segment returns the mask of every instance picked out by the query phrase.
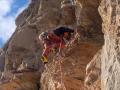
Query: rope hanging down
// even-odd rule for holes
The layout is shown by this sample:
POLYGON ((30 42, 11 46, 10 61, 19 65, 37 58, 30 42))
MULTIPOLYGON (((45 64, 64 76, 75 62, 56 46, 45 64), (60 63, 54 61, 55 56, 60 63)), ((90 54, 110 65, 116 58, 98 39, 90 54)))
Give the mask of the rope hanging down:
POLYGON ((65 90, 66 90, 65 83, 64 85, 63 78, 62 66, 61 64, 62 62, 61 61, 62 59, 61 52, 62 40, 59 47, 59 49, 57 57, 59 66, 60 72, 60 74, 61 78, 60 76, 61 81, 60 79, 61 87, 62 89, 65 90))

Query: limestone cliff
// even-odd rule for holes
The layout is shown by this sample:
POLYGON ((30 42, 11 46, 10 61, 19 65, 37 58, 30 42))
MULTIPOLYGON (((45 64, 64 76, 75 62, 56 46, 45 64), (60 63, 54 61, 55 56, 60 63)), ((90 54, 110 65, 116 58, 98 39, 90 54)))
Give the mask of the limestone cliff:
POLYGON ((120 27, 119 29, 120 23, 120 1, 118 0, 102 0, 99 10, 103 20, 103 31, 104 33, 105 43, 103 47, 102 54, 102 62, 101 66, 102 76, 101 75, 102 80, 101 80, 103 85, 102 89, 107 90, 119 90, 120 88, 120 78, 119 80, 120 72, 120 66, 119 62, 120 60, 119 56, 120 52, 119 47, 120 49, 119 44, 119 33, 120 27))
POLYGON ((119 78, 120 74, 119 55, 119 11, 119 4, 120 4, 119 0, 31 0, 31 2, 27 8, 16 18, 16 23, 17 27, 14 33, 4 47, 2 53, 0 51, 0 72, 1 70, 0 76, 1 76, 0 80, 1 84, 0 86, 0 90, 120 90, 120 82, 119 78), (49 63, 48 63, 45 68, 40 59, 43 47, 41 43, 38 38, 39 34, 43 31, 51 30, 59 26, 64 26, 72 28, 75 30, 77 29, 79 33, 78 34, 79 38, 76 39, 74 44, 71 44, 69 47, 62 51, 64 55, 57 57, 54 53, 50 55, 49 63), (82 25, 83 29, 80 29, 82 25))

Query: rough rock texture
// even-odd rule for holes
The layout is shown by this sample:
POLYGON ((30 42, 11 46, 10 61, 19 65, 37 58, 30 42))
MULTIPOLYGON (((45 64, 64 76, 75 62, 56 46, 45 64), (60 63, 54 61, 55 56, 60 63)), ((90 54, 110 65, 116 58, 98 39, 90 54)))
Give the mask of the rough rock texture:
MULTIPOLYGON (((42 86, 42 90, 74 90, 72 89, 77 90, 86 90, 88 89, 84 86, 85 72, 86 66, 88 63, 92 58, 97 51, 101 48, 101 44, 100 43, 84 41, 79 44, 79 46, 74 46, 76 47, 71 48, 69 52, 67 52, 67 57, 63 58, 60 58, 62 62, 60 66, 59 60, 57 59, 56 58, 54 59, 59 61, 56 62, 54 61, 47 66, 48 67, 44 72, 42 75, 41 80, 42 86), (94 48, 94 52, 93 50, 94 48)), ((90 89, 93 90, 101 90, 97 88, 98 89, 90 89)), ((96 85, 95 87, 97 87, 96 85)), ((89 88, 88 90, 90 90, 89 88)))
MULTIPOLYGON (((73 24, 77 24, 78 29, 79 31, 79 25, 81 25, 85 28, 83 32, 84 34, 80 36, 84 36, 83 37, 78 46, 75 45, 75 46, 71 48, 71 50, 67 52, 68 56, 69 57, 63 57, 59 59, 62 60, 61 67, 60 69, 60 66, 58 62, 57 63, 55 62, 58 59, 54 58, 55 61, 54 61, 51 60, 50 64, 46 66, 46 70, 43 73, 41 79, 41 89, 44 90, 71 90, 73 89, 78 90, 82 90, 86 89, 90 90, 99 90, 101 89, 100 82, 100 64, 99 66, 99 70, 95 71, 97 74, 91 76, 93 77, 87 76, 87 77, 94 80, 95 75, 97 81, 92 85, 88 88, 87 89, 85 85, 84 87, 85 71, 86 66, 88 63, 102 46, 103 42, 103 35, 101 29, 101 25, 102 21, 97 9, 100 3, 99 1, 92 1, 95 3, 89 2, 79 1, 75 3, 78 3, 76 13, 78 17, 76 18, 76 22, 72 24, 71 24, 67 26, 72 26, 73 24), (79 16, 77 12, 79 10, 80 10, 81 8, 81 12, 79 16), (81 6, 78 5, 81 4, 81 6), (95 16, 95 18, 92 17, 95 16), (78 21, 81 20, 81 22, 78 21), (88 14, 89 13, 91 14, 88 14)), ((97 58, 95 58, 99 60, 101 59, 97 58)), ((91 83, 93 84, 93 82, 91 83)))
POLYGON ((119 48, 120 42, 119 37, 120 33, 119 35, 120 27, 119 29, 120 23, 120 1, 118 0, 102 0, 99 10, 103 20, 103 29, 105 41, 105 44, 102 51, 102 78, 101 76, 102 88, 104 90, 120 90, 120 78, 119 80, 120 74, 120 62, 119 64, 120 58, 119 59, 120 55, 120 51, 119 48))
POLYGON ((86 68, 86 72, 85 85, 86 85, 88 89, 95 90, 101 90, 101 50, 99 50, 93 58, 87 65, 86 68), (93 85, 92 87, 90 86, 93 85))
POLYGON ((120 82, 119 78, 120 74, 119 57, 119 4, 120 4, 119 0, 69 0, 31 0, 30 6, 26 9, 17 17, 16 22, 17 27, 15 32, 10 39, 3 49, 4 50, 0 55, 0 70, 5 72, 1 73, 0 72, 1 80, 0 90, 40 90, 56 90, 113 90, 120 90, 120 82), (51 54, 49 62, 44 68, 40 59, 43 47, 42 46, 38 39, 38 35, 43 31, 51 30, 60 26, 66 26, 78 30, 80 36, 75 43, 68 48, 62 51, 64 55, 57 58, 55 54, 51 54), (80 26, 83 26, 83 30, 81 30, 80 26), (103 34, 104 33, 105 42, 104 43, 103 34), (97 11, 99 6, 99 12, 97 11), (100 76, 102 72, 102 78, 100 76), (102 70, 99 69, 102 68, 102 70), (102 23, 103 20, 103 25, 102 23))
POLYGON ((0 71, 4 71, 5 59, 4 61, 5 57, 5 52, 2 51, 0 55, 0 71))
MULTIPOLYGON (((23 73, 19 72, 21 73, 15 73, 15 75, 13 75, 13 78, 9 80, 8 79, 3 81, 2 84, 1 86, 0 84, 0 90, 39 90, 40 86, 39 88, 39 82, 38 81, 40 77, 40 73, 34 72, 21 72, 23 73)), ((9 73, 8 73, 9 75, 11 74, 9 73)))

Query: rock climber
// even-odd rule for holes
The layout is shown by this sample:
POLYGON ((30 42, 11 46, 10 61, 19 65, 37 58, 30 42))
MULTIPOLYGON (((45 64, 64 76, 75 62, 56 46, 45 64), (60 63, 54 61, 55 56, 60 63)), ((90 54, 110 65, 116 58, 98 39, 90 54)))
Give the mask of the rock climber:
POLYGON ((74 32, 74 30, 66 27, 61 27, 57 28, 54 30, 43 32, 39 35, 40 42, 41 40, 42 42, 44 47, 41 59, 42 60, 44 64, 48 63, 48 56, 51 51, 58 49, 62 49, 66 47, 67 43, 66 41, 70 41, 71 40, 71 36, 74 32))

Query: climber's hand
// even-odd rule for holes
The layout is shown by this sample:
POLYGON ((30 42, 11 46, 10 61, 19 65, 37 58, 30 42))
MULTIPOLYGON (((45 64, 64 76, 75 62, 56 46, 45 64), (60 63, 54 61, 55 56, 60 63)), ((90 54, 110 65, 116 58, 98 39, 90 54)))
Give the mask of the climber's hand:
POLYGON ((46 64, 48 63, 48 58, 46 56, 42 56, 41 59, 45 65, 46 64))

